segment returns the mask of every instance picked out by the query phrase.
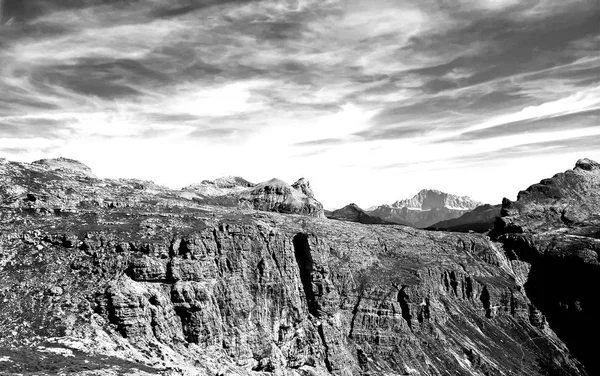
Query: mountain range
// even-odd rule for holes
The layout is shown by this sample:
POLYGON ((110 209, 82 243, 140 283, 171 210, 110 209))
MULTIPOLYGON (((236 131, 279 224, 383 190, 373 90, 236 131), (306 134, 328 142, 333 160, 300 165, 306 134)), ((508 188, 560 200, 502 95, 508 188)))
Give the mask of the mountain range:
MULTIPOLYGON (((594 375, 600 373, 600 365, 593 342, 600 336, 598 286, 600 282, 600 164, 584 158, 572 168, 519 192, 516 202, 504 199, 492 229, 486 235, 418 229, 403 225, 354 223, 368 218, 356 205, 328 214, 342 220, 329 220, 304 178, 290 185, 276 178, 256 185, 239 178, 218 179, 176 190, 138 179, 99 179, 82 163, 65 159, 23 163, 0 160, 0 374, 57 375, 324 375, 594 375)), ((497 209, 431 190, 389 207, 417 213, 447 210, 486 212, 497 209)))
POLYGON ((407 224, 419 228, 423 228, 428 227, 438 222, 460 217, 463 214, 474 209, 478 206, 482 204, 466 196, 459 196, 442 192, 438 190, 424 189, 417 193, 414 197, 397 201, 390 205, 382 205, 371 208, 367 210, 368 214, 382 219, 386 221, 401 224, 407 224))

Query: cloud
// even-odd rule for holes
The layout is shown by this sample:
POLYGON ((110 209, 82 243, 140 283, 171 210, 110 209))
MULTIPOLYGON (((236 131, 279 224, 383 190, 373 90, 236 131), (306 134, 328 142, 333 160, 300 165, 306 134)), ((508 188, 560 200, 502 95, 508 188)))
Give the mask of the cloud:
MULTIPOLYGON (((597 27, 600 10, 594 0, 553 1, 549 0, 441 0, 370 1, 348 0, 228 0, 224 1, 162 0, 136 1, 100 0, 4 0, 0 7, 0 131, 4 152, 19 158, 46 156, 58 149, 75 158, 86 159, 86 151, 117 150, 120 160, 129 158, 120 150, 132 150, 161 166, 181 160, 199 160, 225 155, 219 167, 224 175, 236 171, 257 182, 267 160, 271 169, 310 169, 325 184, 333 185, 330 171, 349 171, 393 184, 377 171, 403 170, 413 181, 427 180, 421 172, 408 166, 453 168, 487 152, 491 161, 503 159, 498 142, 512 156, 520 150, 543 150, 556 156, 567 155, 567 148, 596 135, 600 92, 600 34, 597 27), (442 160, 453 160, 454 165, 445 165, 442 160)), ((158 180, 186 183, 172 169, 144 168, 129 166, 158 180)), ((324 189, 325 200, 343 200, 336 193, 324 189)), ((110 160, 92 157, 104 171, 110 160)))

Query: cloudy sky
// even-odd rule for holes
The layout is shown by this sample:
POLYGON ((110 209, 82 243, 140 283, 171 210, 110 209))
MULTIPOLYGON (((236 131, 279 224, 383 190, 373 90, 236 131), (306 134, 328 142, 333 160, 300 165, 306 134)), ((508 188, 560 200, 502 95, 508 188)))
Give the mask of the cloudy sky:
POLYGON ((330 209, 354 202, 365 207, 411 196, 423 188, 434 188, 497 204, 504 196, 514 199, 519 189, 574 166, 578 158, 600 159, 600 3, 596 0, 262 0, 0 0, 0 157, 27 162, 42 158, 64 156, 83 161, 101 177, 133 177, 149 179, 174 188, 225 175, 239 175, 256 182, 278 177, 291 182, 302 176, 310 180, 318 198, 330 209))

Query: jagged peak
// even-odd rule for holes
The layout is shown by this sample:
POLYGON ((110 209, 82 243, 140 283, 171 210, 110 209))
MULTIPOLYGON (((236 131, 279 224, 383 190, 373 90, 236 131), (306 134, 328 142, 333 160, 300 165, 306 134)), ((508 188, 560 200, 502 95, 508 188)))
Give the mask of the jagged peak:
POLYGON ((463 210, 471 210, 483 203, 474 200, 467 196, 460 196, 453 194, 446 193, 436 189, 423 189, 410 199, 398 200, 390 206, 397 208, 406 208, 418 210, 427 210, 445 208, 463 210))
POLYGON ((310 186, 310 182, 306 180, 303 177, 299 179, 291 186, 295 189, 300 191, 309 197, 314 198, 314 194, 310 186))
POLYGON ((584 159, 580 159, 576 162, 575 169, 580 169, 588 171, 591 171, 596 169, 600 169, 600 164, 593 160, 586 158, 582 158, 584 159))

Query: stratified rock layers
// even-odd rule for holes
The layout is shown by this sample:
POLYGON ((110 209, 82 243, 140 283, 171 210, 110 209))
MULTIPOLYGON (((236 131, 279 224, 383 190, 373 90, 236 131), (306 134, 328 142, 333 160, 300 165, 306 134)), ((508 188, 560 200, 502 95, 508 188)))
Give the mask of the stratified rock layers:
POLYGON ((87 348, 138 361, 162 371, 178 374, 251 374, 259 371, 285 375, 382 375, 386 374, 465 375, 528 374, 579 375, 585 372, 548 325, 546 317, 526 295, 528 278, 534 269, 524 260, 507 258, 499 245, 480 235, 431 232, 398 226, 364 225, 311 217, 206 206, 181 198, 176 191, 158 190, 153 197, 147 188, 131 188, 131 181, 94 182, 58 170, 49 176, 28 164, 2 164, 2 188, 17 178, 23 190, 0 194, 6 205, 0 211, 0 346, 33 346, 56 336, 88 344, 87 348), (106 201, 125 192, 131 192, 130 205, 90 206, 86 187, 95 184, 94 192, 106 201), (49 196, 49 184, 62 195, 32 202, 27 195, 49 196), (53 212, 50 205, 65 205, 53 212))
POLYGON ((600 301, 597 290, 600 285, 600 164, 587 159, 581 159, 573 169, 544 180, 519 193, 517 201, 503 200, 502 213, 491 235, 503 244, 509 259, 522 264, 526 267, 525 291, 533 303, 546 317, 551 327, 569 347, 574 355, 578 356, 586 366, 591 374, 600 374, 600 361, 594 344, 600 336, 600 301))

